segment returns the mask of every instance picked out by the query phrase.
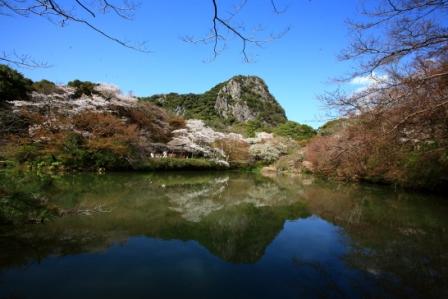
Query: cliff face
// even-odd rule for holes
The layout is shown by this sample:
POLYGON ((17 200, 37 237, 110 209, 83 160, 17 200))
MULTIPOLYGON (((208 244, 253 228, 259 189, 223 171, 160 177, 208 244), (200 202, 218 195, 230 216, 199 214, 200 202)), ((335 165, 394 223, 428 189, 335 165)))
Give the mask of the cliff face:
POLYGON ((244 122, 252 120, 260 121, 266 125, 275 126, 287 120, 283 109, 270 93, 267 86, 261 78, 253 76, 236 76, 225 82, 219 84, 203 94, 193 94, 181 95, 172 93, 164 95, 157 95, 142 99, 151 101, 162 107, 166 108, 172 112, 187 118, 196 118, 208 121, 229 124, 244 122))
POLYGON ((245 77, 239 76, 231 79, 225 83, 218 93, 214 107, 218 114, 225 119, 234 119, 239 122, 258 119, 268 124, 273 125, 286 121, 286 117, 283 109, 271 94, 263 80, 257 77, 245 77))

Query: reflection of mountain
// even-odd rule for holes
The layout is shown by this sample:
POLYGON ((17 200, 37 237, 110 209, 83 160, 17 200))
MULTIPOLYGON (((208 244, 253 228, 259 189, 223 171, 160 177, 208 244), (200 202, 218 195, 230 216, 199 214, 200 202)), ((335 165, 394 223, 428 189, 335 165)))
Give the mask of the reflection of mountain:
POLYGON ((113 174, 104 176, 80 175, 54 179, 45 194, 50 198, 50 204, 70 209, 80 209, 87 210, 100 206, 111 213, 94 213, 90 216, 68 215, 43 225, 28 226, 20 229, 3 231, 0 235, 0 243, 4 244, 0 254, 1 266, 5 267, 33 260, 39 260, 49 255, 62 255, 101 250, 109 246, 113 243, 125 241, 128 237, 142 235, 150 237, 166 239, 195 240, 226 261, 241 263, 254 263, 263 256, 264 251, 282 228, 284 221, 305 215, 304 206, 287 190, 268 180, 251 175, 231 174, 189 174, 113 174))
MULTIPOLYGON (((105 213, 94 213, 90 216, 71 214, 42 225, 33 225, 20 228, 0 227, 0 270, 34 261, 58 260, 47 256, 76 255, 63 260, 89 260, 93 256, 101 256, 103 266, 134 262, 130 267, 141 261, 138 256, 150 257, 153 261, 158 260, 160 251, 167 253, 160 268, 187 263, 184 279, 192 274, 199 262, 208 265, 207 275, 217 275, 217 282, 227 281, 233 286, 239 281, 241 286, 257 276, 247 275, 251 269, 265 270, 263 280, 253 280, 253 286, 259 291, 262 284, 280 280, 289 285, 306 286, 310 285, 328 295, 332 287, 344 285, 349 295, 354 290, 367 291, 357 283, 365 281, 374 288, 394 297, 419 298, 448 297, 448 257, 447 253, 448 202, 441 200, 433 200, 428 196, 395 191, 387 188, 314 181, 309 179, 280 177, 267 179, 248 174, 227 173, 199 173, 78 175, 61 178, 26 178, 8 181, 4 186, 47 197, 50 205, 62 207, 68 211, 87 210, 100 206, 105 213), (225 264, 210 256, 209 252, 227 262, 238 263, 258 263, 252 267, 225 264), (306 211, 318 216, 285 223, 285 219, 296 219, 307 215, 306 211), (236 269, 242 270, 236 278, 232 281, 236 269), (125 247, 110 245, 128 242, 125 247), (75 254, 93 252, 79 257, 75 254), (221 271, 228 273, 224 280, 221 271), (154 248, 146 245, 158 243, 154 248), (171 257, 177 260, 171 264, 171 257), (181 247, 186 251, 176 251, 181 247)), ((178 268, 169 268, 157 283, 164 282, 172 288, 172 278, 176 277, 178 268)), ((144 273, 151 274, 157 262, 146 266, 144 273)), ((136 269, 138 277, 141 269, 136 269)))
MULTIPOLYGON (((446 249, 448 245, 448 236, 445 231, 448 226, 448 205, 443 198, 432 198, 424 194, 402 192, 378 186, 331 183, 317 183, 303 188, 302 199, 310 212, 342 228, 352 241, 352 249, 346 258, 352 266, 364 270, 374 276, 387 291, 397 297, 429 298, 448 298, 446 287, 448 283, 448 255, 446 249)), ((289 184, 297 186, 297 182, 289 184)))

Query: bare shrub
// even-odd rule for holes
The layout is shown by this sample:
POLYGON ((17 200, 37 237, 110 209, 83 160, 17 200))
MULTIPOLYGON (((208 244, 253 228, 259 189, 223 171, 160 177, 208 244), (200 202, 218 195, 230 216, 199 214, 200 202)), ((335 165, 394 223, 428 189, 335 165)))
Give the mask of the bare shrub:
POLYGON ((167 142, 170 138, 170 134, 171 130, 169 122, 169 117, 165 110, 162 109, 151 103, 145 102, 140 102, 135 105, 127 107, 117 107, 116 109, 120 116, 128 118, 130 123, 135 125, 141 130, 146 132, 146 136, 152 141, 159 142, 167 142))
POLYGON ((131 145, 137 144, 138 140, 138 135, 137 126, 134 124, 127 124, 117 117, 111 114, 91 112, 87 111, 73 116, 73 125, 75 129, 86 132, 88 147, 93 150, 101 150, 106 149, 118 154, 126 154, 129 150, 128 146, 131 145))
POLYGON ((239 139, 229 138, 223 138, 215 141, 213 146, 220 149, 224 151, 227 156, 228 161, 232 162, 241 161, 247 161, 250 159, 249 148, 249 144, 243 140, 239 139))

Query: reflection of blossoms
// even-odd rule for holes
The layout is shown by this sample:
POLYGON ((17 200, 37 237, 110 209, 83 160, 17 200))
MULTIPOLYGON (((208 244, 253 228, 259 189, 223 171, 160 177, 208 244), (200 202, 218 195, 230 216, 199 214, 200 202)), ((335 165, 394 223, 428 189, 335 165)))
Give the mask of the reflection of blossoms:
POLYGON ((221 209, 224 207, 222 203, 218 203, 213 200, 215 198, 219 198, 221 194, 225 191, 229 177, 215 178, 211 183, 204 185, 200 190, 189 192, 185 192, 181 195, 177 192, 169 194, 171 206, 170 209, 180 213, 184 219, 193 222, 199 222, 204 217, 213 212, 221 209))
POLYGON ((229 177, 215 179, 207 184, 195 185, 195 190, 179 193, 177 188, 172 190, 176 192, 168 192, 169 201, 171 205, 170 209, 179 213, 186 220, 193 222, 199 222, 205 217, 214 212, 231 207, 246 204, 250 204, 258 208, 263 207, 290 204, 294 202, 296 198, 287 196, 283 189, 273 182, 267 182, 249 187, 247 190, 242 190, 242 193, 238 194, 225 192, 229 187, 229 177))
POLYGON ((289 204, 296 200, 292 197, 288 197, 286 193, 276 184, 271 182, 267 182, 261 185, 256 185, 249 189, 246 196, 240 200, 238 204, 244 203, 248 203, 252 204, 256 207, 272 206, 282 204, 288 203, 289 204))

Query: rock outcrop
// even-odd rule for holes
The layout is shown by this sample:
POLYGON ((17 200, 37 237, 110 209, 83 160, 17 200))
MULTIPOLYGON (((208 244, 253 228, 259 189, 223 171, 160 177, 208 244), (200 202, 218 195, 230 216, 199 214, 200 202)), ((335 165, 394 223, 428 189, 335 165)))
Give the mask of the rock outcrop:
POLYGON ((262 79, 258 77, 248 76, 249 77, 238 76, 227 81, 219 91, 216 100, 214 107, 218 115, 227 120, 232 118, 238 122, 242 122, 259 119, 264 122, 274 125, 278 122, 286 121, 283 110, 279 105, 275 99, 270 93, 266 85, 262 79), (278 119, 270 119, 269 112, 277 115, 278 119))

